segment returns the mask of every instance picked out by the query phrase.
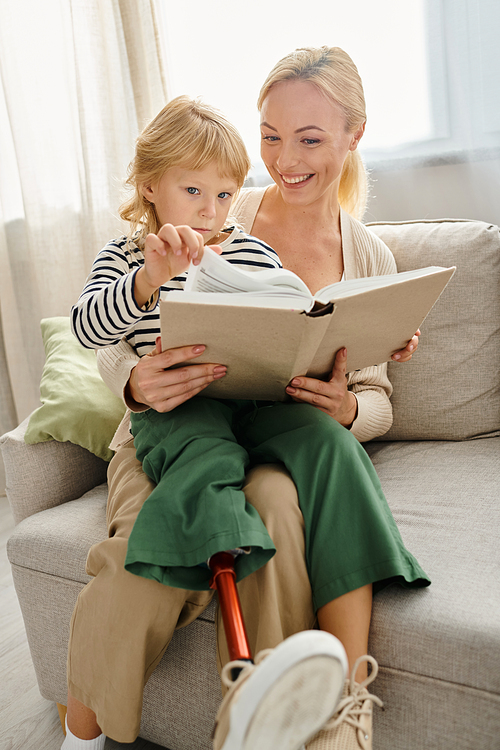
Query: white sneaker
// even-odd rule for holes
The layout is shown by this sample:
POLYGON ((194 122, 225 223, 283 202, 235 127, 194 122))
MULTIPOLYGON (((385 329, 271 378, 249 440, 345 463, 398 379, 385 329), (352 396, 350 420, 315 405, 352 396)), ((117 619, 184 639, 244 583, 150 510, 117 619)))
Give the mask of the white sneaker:
POLYGON ((347 671, 347 658, 340 640, 325 632, 313 630, 298 633, 288 638, 274 649, 261 652, 256 658, 256 663, 240 662, 230 662, 222 670, 222 680, 229 688, 217 715, 214 730, 214 750, 301 750, 305 743, 319 731, 334 711, 340 699, 347 671), (243 668, 235 681, 231 677, 231 671, 238 667, 243 668))
POLYGON ((373 657, 366 655, 358 658, 352 671, 350 679, 347 679, 344 688, 342 698, 336 708, 334 716, 312 740, 307 746, 307 750, 372 750, 372 724, 373 704, 383 708, 382 700, 368 692, 367 687, 376 678, 378 671, 378 664, 373 657), (370 662, 372 670, 369 676, 360 684, 356 683, 354 679, 358 667, 363 661, 370 662))

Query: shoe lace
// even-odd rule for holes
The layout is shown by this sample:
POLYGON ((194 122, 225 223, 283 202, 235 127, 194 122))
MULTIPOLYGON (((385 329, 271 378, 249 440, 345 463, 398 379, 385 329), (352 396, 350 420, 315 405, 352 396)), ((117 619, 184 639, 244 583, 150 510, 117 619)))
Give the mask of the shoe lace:
POLYGON ((368 705, 365 709, 364 705, 367 700, 380 707, 383 708, 383 702, 377 697, 369 693, 366 689, 369 684, 376 678, 378 671, 378 665, 375 659, 370 656, 366 655, 358 658, 351 673, 349 685, 349 694, 338 703, 334 714, 330 720, 325 724, 324 729, 333 729, 339 726, 344 721, 356 729, 363 729, 360 719, 364 715, 370 715, 371 709, 368 705), (364 661, 368 662, 372 665, 372 670, 369 676, 361 683, 355 683, 354 678, 359 665, 364 661))
POLYGON ((238 674, 238 678, 251 671, 273 651, 273 649, 266 649, 259 652, 252 663, 244 660, 234 660, 227 663, 221 671, 221 680, 226 687, 231 687, 235 681, 232 675, 234 669, 240 670, 238 674))

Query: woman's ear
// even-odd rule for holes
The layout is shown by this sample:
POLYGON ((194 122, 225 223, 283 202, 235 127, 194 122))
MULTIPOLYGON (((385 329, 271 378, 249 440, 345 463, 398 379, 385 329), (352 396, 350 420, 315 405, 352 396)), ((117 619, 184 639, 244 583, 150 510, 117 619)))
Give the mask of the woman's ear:
POLYGON ((349 146, 350 151, 355 151, 358 146, 360 140, 364 133, 366 121, 361 124, 361 125, 353 134, 351 143, 350 148, 349 146))
POLYGON ((142 193, 143 197, 151 203, 154 203, 154 191, 151 186, 142 185, 140 188, 140 192, 142 193))

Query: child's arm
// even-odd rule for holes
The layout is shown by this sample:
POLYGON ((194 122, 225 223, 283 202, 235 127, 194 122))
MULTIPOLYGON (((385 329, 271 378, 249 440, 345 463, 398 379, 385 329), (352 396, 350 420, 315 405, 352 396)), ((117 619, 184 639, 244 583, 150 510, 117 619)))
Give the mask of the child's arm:
POLYGON ((109 242, 96 256, 82 292, 77 302, 72 308, 70 316, 73 333, 85 348, 96 349, 118 343, 124 334, 131 330, 144 313, 136 304, 133 293, 135 277, 142 264, 142 259, 136 246, 129 246, 125 238, 109 242))
MULTIPOLYGON (((153 311, 158 301, 157 291, 161 286, 187 269, 191 260, 195 263, 203 256, 203 237, 189 227, 175 227, 166 224, 157 235, 148 235, 144 252, 140 254, 139 248, 135 248, 137 255, 129 249, 125 240, 109 243, 97 255, 78 302, 73 306, 70 317, 73 333, 85 348, 97 349, 117 344, 123 336, 131 331, 144 315, 153 311), (143 265, 141 254, 145 259, 143 265)), ((220 247, 214 246, 215 252, 220 252, 220 247)))

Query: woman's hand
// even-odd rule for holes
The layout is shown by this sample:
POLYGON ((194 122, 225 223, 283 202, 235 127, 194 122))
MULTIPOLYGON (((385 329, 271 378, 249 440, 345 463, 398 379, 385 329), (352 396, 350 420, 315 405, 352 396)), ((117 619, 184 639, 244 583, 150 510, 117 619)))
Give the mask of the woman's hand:
MULTIPOLYGON (((357 400, 354 394, 347 389, 346 367, 347 353, 345 347, 337 352, 333 369, 328 383, 313 378, 303 377, 294 378, 285 390, 297 402, 312 404, 331 416, 343 426, 350 427, 357 415, 357 400)), ((420 333, 419 329, 405 348, 393 354, 392 359, 399 362, 406 362, 410 360, 417 349, 420 333)))
POLYGON ((397 352, 392 355, 391 359, 401 363, 409 361, 412 357, 416 350, 418 346, 419 341, 419 337, 421 334, 420 330, 417 331, 411 340, 410 340, 405 348, 397 352))
POLYGON ((149 406, 157 411, 162 413, 170 411, 200 392, 213 381, 224 377, 227 367, 215 364, 195 364, 169 369, 182 362, 194 359, 206 349, 203 345, 184 347, 168 350, 161 352, 160 337, 156 341, 156 350, 142 357, 132 371, 127 386, 127 395, 137 403, 149 406))
POLYGON ((346 367, 347 353, 345 347, 337 352, 333 369, 329 381, 325 382, 310 377, 298 377, 293 379, 286 390, 296 402, 312 404, 332 417, 341 424, 347 427, 351 425, 357 414, 357 400, 354 394, 347 389, 346 367))

